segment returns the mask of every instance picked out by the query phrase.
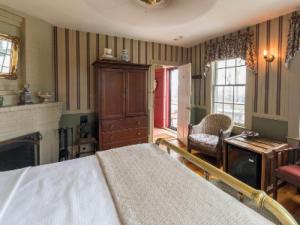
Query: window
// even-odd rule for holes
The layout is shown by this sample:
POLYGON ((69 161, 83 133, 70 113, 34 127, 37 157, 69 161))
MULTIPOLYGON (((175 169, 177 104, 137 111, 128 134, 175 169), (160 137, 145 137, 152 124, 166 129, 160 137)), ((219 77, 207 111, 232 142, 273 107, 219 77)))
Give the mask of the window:
POLYGON ((230 116, 233 120, 235 124, 244 126, 245 122, 245 103, 246 81, 246 69, 245 60, 239 59, 230 59, 222 61, 216 61, 216 65, 215 69, 213 87, 213 105, 212 103, 214 113, 221 113, 230 116))

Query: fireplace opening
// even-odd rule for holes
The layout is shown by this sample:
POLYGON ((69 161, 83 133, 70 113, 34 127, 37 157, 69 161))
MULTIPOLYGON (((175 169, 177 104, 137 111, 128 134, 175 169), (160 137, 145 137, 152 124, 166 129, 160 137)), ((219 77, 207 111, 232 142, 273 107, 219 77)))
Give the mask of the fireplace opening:
POLYGON ((0 142, 0 171, 4 171, 22 168, 30 166, 35 166, 40 164, 40 146, 41 134, 38 132, 33 133, 12 139, 0 142))

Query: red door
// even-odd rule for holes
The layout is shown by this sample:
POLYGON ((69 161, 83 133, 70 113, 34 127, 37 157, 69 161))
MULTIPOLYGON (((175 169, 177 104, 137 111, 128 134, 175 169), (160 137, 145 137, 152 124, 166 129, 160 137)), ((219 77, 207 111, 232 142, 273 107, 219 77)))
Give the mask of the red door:
POLYGON ((154 95, 155 95, 154 102, 154 127, 161 128, 167 127, 166 126, 166 109, 167 103, 166 99, 167 91, 166 85, 167 81, 166 73, 166 69, 162 68, 160 69, 156 69, 155 72, 155 77, 156 87, 154 95))

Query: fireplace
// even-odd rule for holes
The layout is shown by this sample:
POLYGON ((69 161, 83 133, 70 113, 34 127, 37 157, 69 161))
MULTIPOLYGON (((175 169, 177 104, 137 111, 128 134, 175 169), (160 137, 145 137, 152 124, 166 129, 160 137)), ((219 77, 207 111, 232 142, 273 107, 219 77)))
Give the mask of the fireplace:
POLYGON ((0 143, 0 171, 4 171, 38 165, 40 164, 40 144, 41 136, 39 132, 35 132, 30 134, 19 137, 1 142, 0 143))

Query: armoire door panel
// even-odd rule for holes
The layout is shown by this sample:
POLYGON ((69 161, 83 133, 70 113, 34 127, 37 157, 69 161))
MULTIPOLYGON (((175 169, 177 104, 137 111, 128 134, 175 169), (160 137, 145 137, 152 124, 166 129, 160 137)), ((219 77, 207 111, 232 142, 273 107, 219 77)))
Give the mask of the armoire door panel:
POLYGON ((126 63, 114 60, 96 60, 93 64, 97 78, 97 84, 96 91, 97 95, 96 104, 98 109, 99 127, 99 149, 102 150, 129 145, 131 144, 144 143, 148 141, 148 126, 147 103, 147 72, 149 68, 149 65, 126 63))
POLYGON ((147 113, 147 71, 141 70, 131 70, 127 72, 126 77, 126 116, 133 116, 146 115, 147 113))
POLYGON ((103 69, 101 72, 101 80, 100 84, 101 92, 101 101, 100 108, 101 116, 100 114, 101 119, 121 118, 125 116, 125 74, 122 70, 112 69, 103 69))

